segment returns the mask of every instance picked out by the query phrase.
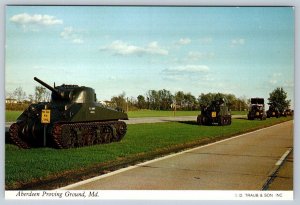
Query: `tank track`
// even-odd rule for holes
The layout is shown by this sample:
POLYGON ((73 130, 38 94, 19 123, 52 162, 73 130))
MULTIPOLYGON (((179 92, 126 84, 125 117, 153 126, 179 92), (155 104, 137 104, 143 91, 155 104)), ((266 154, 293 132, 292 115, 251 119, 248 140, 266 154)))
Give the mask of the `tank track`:
POLYGON ((219 126, 230 125, 231 125, 232 119, 231 121, 231 116, 223 116, 221 117, 220 118, 218 124, 219 126))
POLYGON ((54 123, 51 134, 55 147, 58 148, 63 149, 77 147, 89 146, 97 144, 102 144, 120 141, 125 135, 127 130, 127 126, 125 122, 121 121, 109 121, 105 122, 91 122, 83 123, 85 122, 77 123, 54 123))
POLYGON ((217 126, 231 125, 232 121, 231 116, 229 115, 222 116, 218 117, 217 123, 212 121, 208 118, 204 116, 200 115, 198 115, 197 118, 197 124, 200 125, 219 125, 217 126))
MULTIPOLYGON (((125 122, 121 121, 107 121, 105 122, 90 122, 70 123, 60 122, 54 123, 48 131, 47 136, 47 146, 63 149, 78 147, 89 146, 97 144, 102 144, 120 141, 125 135, 127 130, 127 126, 125 122)), ((18 123, 13 123, 10 127, 9 132, 11 141, 20 148, 27 149, 31 148, 32 145, 28 142, 27 142, 25 137, 22 133, 23 125, 18 123)))
POLYGON ((22 138, 20 134, 19 134, 21 129, 23 126, 17 123, 14 123, 10 126, 9 131, 10 140, 19 147, 25 149, 29 149, 30 147, 22 138))

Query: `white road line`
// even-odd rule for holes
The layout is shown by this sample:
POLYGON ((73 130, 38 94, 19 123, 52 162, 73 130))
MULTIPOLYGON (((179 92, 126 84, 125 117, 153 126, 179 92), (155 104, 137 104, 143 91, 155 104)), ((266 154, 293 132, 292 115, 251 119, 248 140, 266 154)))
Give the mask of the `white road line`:
POLYGON ((276 163, 275 165, 278 166, 280 166, 288 155, 292 150, 292 148, 289 148, 282 156, 276 163))
POLYGON ((276 126, 282 125, 282 124, 290 122, 291 121, 287 121, 287 122, 280 123, 275 125, 257 130, 239 135, 234 137, 232 137, 222 140, 212 143, 204 145, 190 149, 180 152, 172 154, 162 157, 158 158, 148 161, 135 165, 124 168, 105 174, 95 177, 85 180, 56 189, 56 190, 60 190, 71 189, 75 187, 79 186, 96 181, 100 179, 115 175, 132 169, 149 164, 155 162, 170 158, 176 156, 202 148, 210 146, 224 142, 231 140, 250 134, 258 132, 263 130, 272 128, 276 126))

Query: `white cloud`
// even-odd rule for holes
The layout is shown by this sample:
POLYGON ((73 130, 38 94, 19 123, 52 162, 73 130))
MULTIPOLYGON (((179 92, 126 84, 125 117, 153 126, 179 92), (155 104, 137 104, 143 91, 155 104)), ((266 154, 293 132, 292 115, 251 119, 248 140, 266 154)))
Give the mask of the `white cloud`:
POLYGON ((204 52, 206 53, 192 51, 188 53, 186 60, 191 61, 196 61, 202 59, 209 59, 214 57, 215 56, 214 52, 204 52))
POLYGON ((79 44, 83 43, 83 40, 79 38, 75 38, 77 39, 73 39, 72 42, 75 43, 79 44))
POLYGON ((210 69, 208 66, 204 65, 185 65, 183 66, 178 66, 173 68, 169 68, 162 70, 162 77, 164 80, 177 81, 183 81, 183 82, 188 80, 189 82, 202 81, 204 82, 211 81, 210 73, 210 69))
POLYGON ((269 80, 269 83, 273 85, 275 85, 281 81, 282 73, 273 73, 269 80))
POLYGON ((186 45, 191 43, 191 39, 187 38, 181 38, 177 43, 177 45, 186 45))
POLYGON ((26 13, 21 13, 23 14, 18 14, 11 17, 10 20, 10 21, 15 23, 19 25, 41 25, 48 26, 52 25, 63 24, 63 21, 53 16, 38 14, 31 15, 26 13))
POLYGON ((110 45, 103 47, 100 48, 101 51, 108 51, 118 55, 141 55, 145 54, 168 55, 168 50, 161 48, 156 41, 149 43, 147 46, 143 47, 132 45, 129 44, 125 42, 118 40, 117 41, 113 41, 110 45))
POLYGON ((65 26, 64 31, 63 30, 60 34, 63 38, 67 39, 70 38, 71 34, 72 36, 73 28, 71 27, 66 27, 65 26))
POLYGON ((231 47, 240 46, 245 44, 245 39, 241 38, 236 38, 238 39, 232 39, 231 42, 231 47))
POLYGON ((83 43, 83 41, 77 31, 76 31, 71 27, 65 27, 63 31, 60 34, 60 36, 66 40, 68 40, 73 43, 79 44, 83 43))
POLYGON ((294 88, 294 82, 290 80, 287 80, 283 82, 283 86, 286 88, 294 88))
POLYGON ((200 43, 207 44, 212 43, 213 39, 212 37, 203 37, 205 38, 201 38, 199 39, 200 43))
POLYGON ((211 69, 208 66, 204 65, 187 65, 183 66, 178 66, 174 68, 170 68, 166 69, 163 70, 163 73, 167 75, 182 75, 201 74, 206 73, 211 69))

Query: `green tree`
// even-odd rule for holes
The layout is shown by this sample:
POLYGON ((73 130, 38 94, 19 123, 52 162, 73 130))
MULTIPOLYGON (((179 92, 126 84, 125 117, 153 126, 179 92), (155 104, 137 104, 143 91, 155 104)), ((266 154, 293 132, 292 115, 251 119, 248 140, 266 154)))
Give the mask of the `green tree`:
POLYGON ((137 98, 137 106, 139 109, 143 109, 147 108, 147 104, 144 96, 143 95, 139 95, 137 98))
POLYGON ((164 90, 160 90, 158 91, 159 101, 159 106, 161 110, 169 110, 171 107, 171 105, 173 101, 173 96, 170 91, 163 89, 164 90))
POLYGON ((117 95, 119 96, 114 96, 111 98, 111 102, 113 103, 115 107, 123 109, 125 112, 127 109, 127 103, 125 97, 125 92, 122 92, 124 93, 117 95))
POLYGON ((146 95, 147 95, 147 100, 149 105, 149 109, 154 110, 158 110, 160 109, 159 102, 159 95, 157 91, 155 90, 149 90, 146 95))
POLYGON ((19 87, 14 90, 13 94, 18 102, 21 102, 25 99, 26 95, 25 91, 23 91, 22 87, 19 87))
POLYGON ((210 105, 210 104, 213 100, 217 100, 221 98, 224 98, 225 95, 221 93, 210 93, 206 94, 202 93, 201 94, 198 98, 198 99, 200 106, 206 106, 210 105))
POLYGON ((275 89, 269 94, 271 96, 267 99, 269 100, 269 104, 272 104, 278 108, 280 112, 282 112, 290 106, 291 100, 287 100, 287 92, 284 91, 282 87, 279 87, 275 89))
POLYGON ((248 105, 247 106, 247 101, 245 97, 243 98, 238 98, 233 94, 215 93, 210 93, 206 94, 202 93, 198 98, 198 101, 200 105, 205 106, 209 105, 213 100, 219 100, 220 98, 224 98, 229 108, 229 109, 234 110, 239 110, 239 111, 247 109, 248 105))
POLYGON ((184 94, 185 109, 188 110, 192 110, 196 109, 197 102, 195 96, 194 97, 191 93, 188 93, 184 94))
POLYGON ((46 88, 42 86, 35 86, 35 100, 36 102, 40 102, 44 99, 45 99, 46 92, 46 88))
POLYGON ((184 93, 183 91, 179 91, 175 93, 174 97, 175 103, 176 101, 176 106, 179 106, 180 110, 183 106, 184 108, 184 93))

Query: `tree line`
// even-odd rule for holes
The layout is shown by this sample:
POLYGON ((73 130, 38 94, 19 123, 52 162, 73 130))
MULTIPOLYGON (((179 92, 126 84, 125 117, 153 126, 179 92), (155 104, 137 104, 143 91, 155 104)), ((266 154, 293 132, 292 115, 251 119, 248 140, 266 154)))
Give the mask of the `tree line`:
POLYGON ((49 102, 51 98, 51 92, 44 87, 42 86, 35 86, 34 93, 34 95, 30 94, 27 96, 25 91, 23 91, 22 87, 18 87, 12 92, 7 93, 6 104, 6 109, 9 110, 23 110, 27 108, 31 103, 40 102, 49 102))
POLYGON ((126 111, 129 110, 147 109, 152 110, 185 110, 190 111, 195 110, 199 110, 201 105, 208 105, 212 100, 216 100, 222 98, 226 100, 227 104, 231 110, 235 110, 240 111, 247 110, 249 102, 245 97, 237 98, 234 94, 214 93, 206 93, 208 94, 201 93, 197 98, 189 92, 178 91, 173 94, 168 90, 164 89, 161 90, 148 90, 145 95, 139 95, 135 98, 133 97, 129 98, 123 93, 117 96, 113 96, 110 101, 106 101, 106 105, 107 104, 112 107, 117 107, 122 109, 126 111))
MULTIPOLYGON (((126 97, 125 92, 111 98, 110 100, 104 101, 107 106, 121 109, 127 111, 143 109, 156 110, 187 110, 185 111, 200 110, 200 106, 208 106, 212 100, 216 100, 222 98, 224 98, 229 108, 234 111, 243 111, 249 108, 250 101, 245 97, 237 97, 233 94, 217 93, 202 93, 196 97, 189 92, 178 91, 174 93, 165 89, 159 90, 149 90, 143 95, 141 94, 136 97, 126 97)), ((36 102, 49 102, 51 99, 51 92, 42 86, 35 86, 34 95, 31 94, 27 96, 21 87, 16 88, 12 93, 7 93, 7 99, 15 99, 14 103, 10 102, 6 102, 6 110, 24 110, 30 104, 36 102)), ((288 109, 292 101, 287 99, 287 93, 281 88, 276 88, 270 93, 269 102, 268 104, 274 104, 281 110, 288 109)))

